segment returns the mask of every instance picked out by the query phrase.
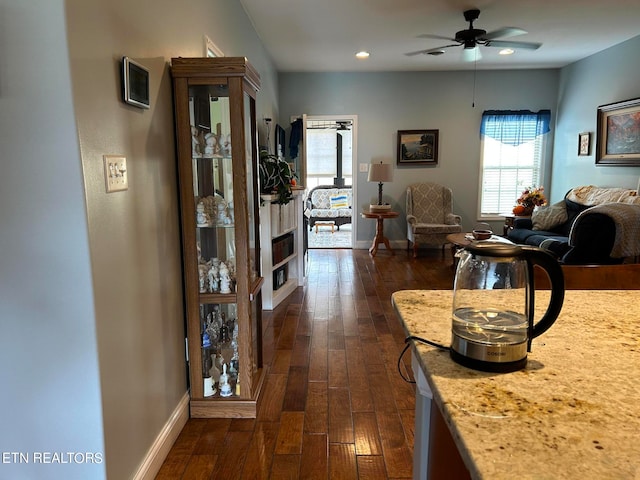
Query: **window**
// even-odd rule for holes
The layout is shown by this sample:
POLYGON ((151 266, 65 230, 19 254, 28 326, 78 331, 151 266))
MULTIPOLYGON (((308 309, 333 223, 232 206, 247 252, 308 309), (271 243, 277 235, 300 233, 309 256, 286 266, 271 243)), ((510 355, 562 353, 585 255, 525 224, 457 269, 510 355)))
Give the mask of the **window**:
POLYGON ((485 111, 482 116, 481 131, 481 159, 480 218, 500 216, 511 211, 522 190, 530 186, 539 186, 541 182, 546 150, 546 135, 549 131, 550 110, 542 110, 536 113, 528 111, 485 111))
POLYGON ((307 130, 307 173, 305 187, 310 188, 319 185, 334 184, 334 178, 338 177, 338 161, 341 161, 340 177, 344 178, 345 185, 352 185, 352 134, 351 130, 337 130, 335 120, 329 128, 322 125, 316 125, 310 121, 307 130), (338 149, 341 145, 341 149, 338 155, 338 149))

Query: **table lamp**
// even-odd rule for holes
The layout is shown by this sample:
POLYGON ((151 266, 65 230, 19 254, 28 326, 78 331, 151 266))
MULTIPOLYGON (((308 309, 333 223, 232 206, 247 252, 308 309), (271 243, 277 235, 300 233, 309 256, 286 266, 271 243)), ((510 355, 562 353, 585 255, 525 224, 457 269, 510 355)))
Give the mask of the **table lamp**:
POLYGON ((382 202, 383 182, 390 182, 393 178, 393 170, 391 164, 381 162, 379 163, 371 163, 369 167, 368 180, 370 182, 378 182, 378 203, 375 205, 370 205, 370 211, 381 211, 390 210, 391 206, 382 202))

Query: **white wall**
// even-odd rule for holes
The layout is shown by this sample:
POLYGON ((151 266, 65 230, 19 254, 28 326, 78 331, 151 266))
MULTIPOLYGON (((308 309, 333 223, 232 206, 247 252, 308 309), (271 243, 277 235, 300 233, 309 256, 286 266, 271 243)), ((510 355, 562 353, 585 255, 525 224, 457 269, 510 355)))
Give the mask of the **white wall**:
POLYGON ((0 377, 0 479, 105 479, 105 463, 90 463, 85 456, 62 457, 66 463, 42 463, 37 455, 72 452, 104 455, 103 431, 89 247, 80 155, 72 102, 63 0, 0 0, 0 13, 0 155, 2 162, 0 185, 0 377), (27 455, 21 459, 11 456, 13 452, 27 455))
POLYGON ((172 87, 169 64, 172 57, 203 57, 205 33, 227 56, 246 56, 261 75, 262 87, 258 95, 258 116, 276 116, 277 75, 238 0, 91 0, 67 0, 67 18, 74 98, 85 183, 96 311, 96 321, 104 413, 104 430, 108 478, 128 479, 135 471, 167 420, 187 391, 178 194, 176 172, 172 87), (148 111, 123 104, 120 91, 120 60, 126 54, 150 69, 151 107, 148 111), (106 194, 101 156, 105 154, 121 154, 127 157, 129 187, 128 191, 106 194))
MULTIPOLYGON (((358 114, 358 163, 369 163, 373 157, 385 159, 394 165, 394 181, 384 185, 385 200, 401 213, 400 218, 385 222, 385 235, 392 240, 406 242, 405 191, 410 182, 433 181, 447 185, 453 190, 455 212, 462 216, 464 229, 470 229, 477 221, 478 181, 480 154, 479 130, 482 111, 489 109, 549 109, 555 112, 559 74, 558 70, 521 70, 517 71, 478 71, 475 90, 475 107, 473 107, 473 72, 326 73, 281 73, 279 78, 280 88, 280 124, 289 126, 289 116, 304 113, 312 115, 358 114), (396 167, 397 130, 439 129, 438 167, 396 167)), ((377 184, 367 183, 367 173, 357 173, 358 196, 353 207, 361 211, 377 194, 377 184)), ((375 222, 363 219, 356 214, 359 245, 366 245, 374 235, 375 222)), ((502 228, 498 223, 493 228, 502 228)))
POLYGON ((597 121, 597 106, 640 97, 640 35, 619 45, 563 68, 561 73, 554 150, 554 166, 552 174, 552 201, 559 201, 571 187, 583 185, 612 186, 636 188, 640 174, 640 167, 595 166, 595 148, 597 121), (579 132, 592 132, 592 154, 588 156, 578 156, 576 151, 579 132))
POLYGON ((204 33, 228 56, 246 56, 262 76, 257 105, 259 118, 277 116, 277 74, 238 0, 91 0, 0 0, 0 101, 2 169, 0 176, 0 279, 1 361, 0 455, 4 452, 96 452, 104 455, 101 465, 14 465, 0 462, 0 479, 130 479, 187 391, 180 245, 172 93, 168 63, 173 56, 204 56, 204 33), (120 101, 120 59, 126 54, 148 67, 151 74, 151 110, 139 110, 120 101), (101 156, 118 153, 127 156, 129 191, 106 194, 101 156))

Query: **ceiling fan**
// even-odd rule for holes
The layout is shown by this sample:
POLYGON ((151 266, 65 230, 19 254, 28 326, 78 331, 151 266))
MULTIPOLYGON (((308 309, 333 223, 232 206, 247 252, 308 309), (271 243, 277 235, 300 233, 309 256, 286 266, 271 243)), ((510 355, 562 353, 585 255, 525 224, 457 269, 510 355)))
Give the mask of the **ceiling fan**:
POLYGON ((472 9, 464 12, 464 18, 469 24, 469 28, 456 32, 455 37, 453 38, 438 35, 428 34, 419 35, 418 38, 423 38, 444 39, 455 43, 445 45, 438 47, 411 52, 404 54, 410 56, 423 54, 437 56, 445 53, 446 48, 464 46, 465 60, 473 61, 480 59, 480 52, 476 47, 480 45, 488 47, 492 47, 535 50, 539 48, 542 44, 529 42, 522 42, 499 40, 505 38, 526 34, 525 30, 515 27, 504 27, 488 33, 484 30, 474 28, 473 22, 479 18, 480 10, 476 9, 472 9))

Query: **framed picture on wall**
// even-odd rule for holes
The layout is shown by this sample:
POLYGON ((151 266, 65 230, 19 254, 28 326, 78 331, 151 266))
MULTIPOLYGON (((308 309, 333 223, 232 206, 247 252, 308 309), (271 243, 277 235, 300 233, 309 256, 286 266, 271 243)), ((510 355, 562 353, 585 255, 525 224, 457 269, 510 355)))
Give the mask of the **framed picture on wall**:
POLYGON ((591 145, 591 134, 588 132, 584 132, 579 134, 578 139, 578 156, 586 156, 590 155, 591 145))
POLYGON ((438 161, 438 130, 399 130, 397 134, 397 165, 437 165, 438 161))
POLYGON ((640 166, 640 98, 599 106, 597 112, 596 165, 615 165, 640 166))

